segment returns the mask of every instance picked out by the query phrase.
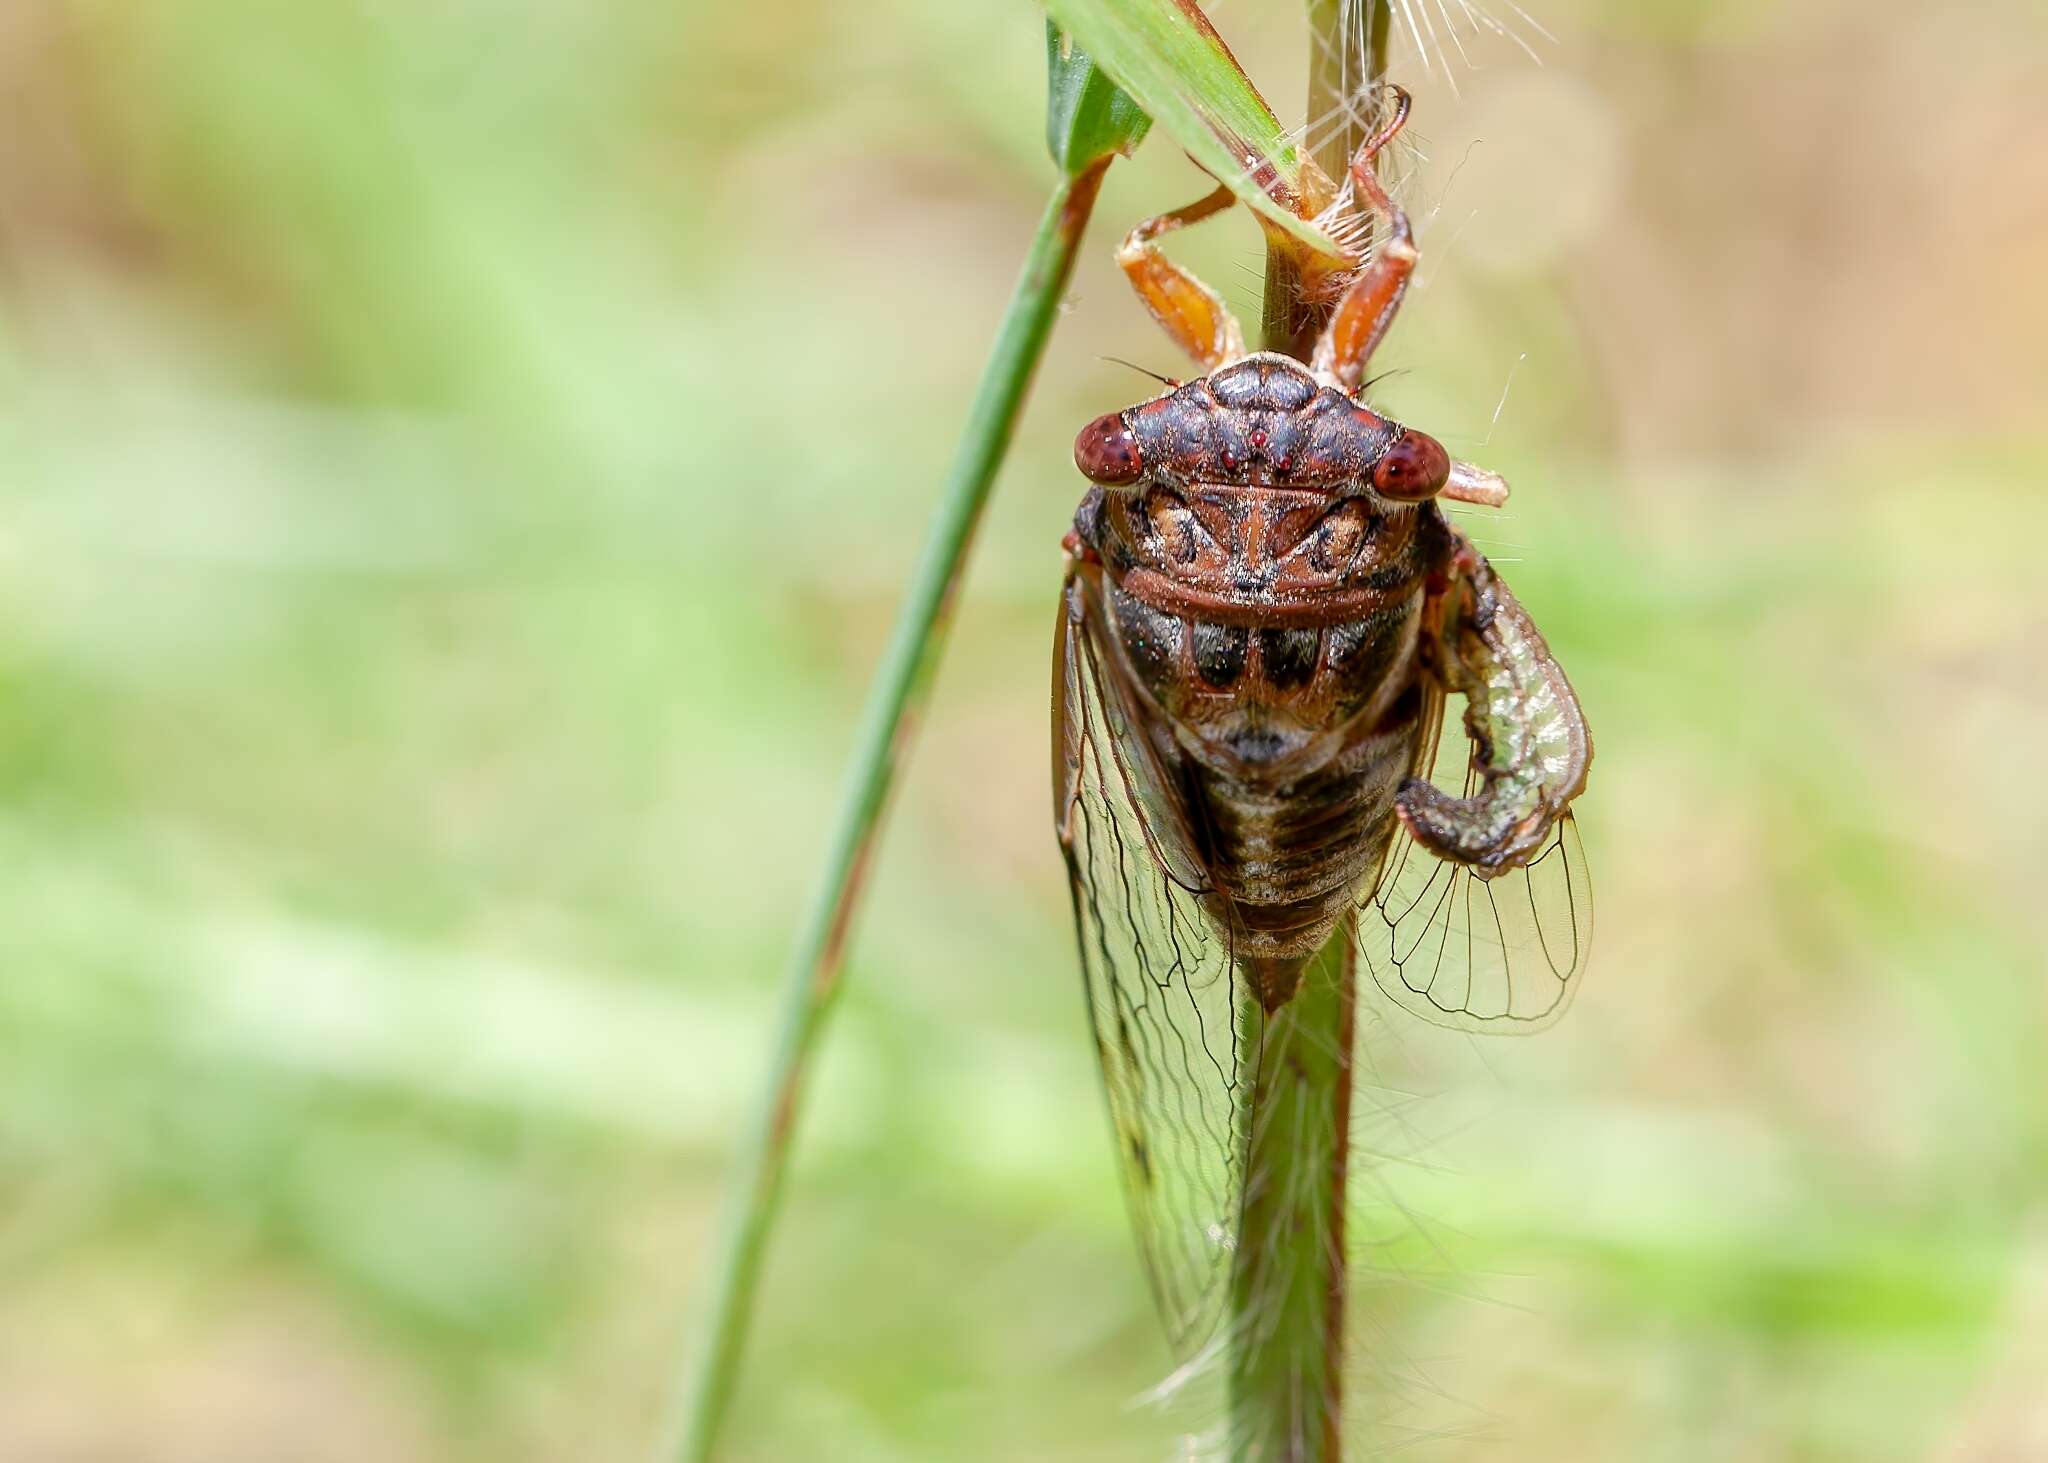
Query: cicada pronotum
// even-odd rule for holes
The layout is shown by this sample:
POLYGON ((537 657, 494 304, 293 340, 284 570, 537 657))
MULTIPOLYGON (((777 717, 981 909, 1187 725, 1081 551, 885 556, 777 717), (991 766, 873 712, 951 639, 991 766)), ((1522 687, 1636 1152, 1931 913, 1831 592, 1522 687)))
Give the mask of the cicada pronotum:
POLYGON ((1584 966, 1592 916, 1585 861, 1569 807, 1584 785, 1592 748, 1574 691, 1525 611, 1439 502, 1502 503, 1506 484, 1360 400, 1367 363, 1394 316, 1417 258, 1409 222, 1378 182, 1373 161, 1407 116, 1402 94, 1393 120, 1359 150, 1350 170, 1356 196, 1384 221, 1378 251, 1346 286, 1308 362, 1248 350, 1222 299, 1158 251, 1156 236, 1226 207, 1227 191, 1138 227, 1118 257, 1149 309, 1206 374, 1088 424, 1076 440, 1076 464, 1092 483, 1068 537, 1054 666, 1054 796, 1099 1056, 1142 1250, 1171 1335, 1184 1356, 1216 1333, 1246 1199, 1248 1143, 1258 1125, 1261 1030, 1293 999, 1312 960, 1339 934, 1355 943, 1352 960, 1399 1008, 1432 1021, 1474 1031, 1536 1029, 1560 1015, 1584 966), (1447 695, 1462 697, 1471 758, 1455 791, 1430 781, 1447 695))

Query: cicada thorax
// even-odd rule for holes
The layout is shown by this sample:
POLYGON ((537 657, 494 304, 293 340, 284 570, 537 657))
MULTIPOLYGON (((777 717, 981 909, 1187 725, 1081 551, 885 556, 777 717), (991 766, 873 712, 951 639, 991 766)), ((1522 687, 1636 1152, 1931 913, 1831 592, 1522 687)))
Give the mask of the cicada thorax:
POLYGON ((1123 414, 1131 441, 1102 443, 1106 451, 1129 451, 1142 476, 1092 492, 1076 518, 1077 535, 1099 561, 1104 612, 1122 671, 1141 693, 1161 766, 1179 770, 1184 833, 1210 885, 1205 904, 1267 1008, 1278 1006, 1376 870, 1394 829, 1394 794, 1417 765, 1423 719, 1418 681, 1420 626, 1427 580, 1448 554, 1449 538, 1433 504, 1399 502, 1366 490, 1363 479, 1399 430, 1284 358, 1259 355, 1123 414))

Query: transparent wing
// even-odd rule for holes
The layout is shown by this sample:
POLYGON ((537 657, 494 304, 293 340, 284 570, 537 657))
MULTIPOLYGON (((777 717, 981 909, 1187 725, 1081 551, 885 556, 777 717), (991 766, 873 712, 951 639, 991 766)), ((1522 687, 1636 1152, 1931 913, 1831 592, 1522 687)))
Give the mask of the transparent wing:
POLYGON ((1189 832, 1177 754, 1152 737, 1150 708, 1121 672, 1095 577, 1082 572, 1067 581, 1056 638, 1054 696, 1054 813, 1067 863, 1092 1027, 1138 1245, 1171 1343, 1182 1360, 1200 1350, 1221 1317, 1240 1215, 1244 1161, 1237 1107, 1253 1069, 1244 1044, 1257 1034, 1240 1023, 1241 990, 1228 943, 1204 911, 1210 892, 1189 832))
MULTIPOLYGON (((1568 812, 1557 821, 1528 864, 1483 879, 1469 866, 1439 859, 1398 828, 1379 879, 1357 915, 1361 956, 1382 991, 1402 1009, 1439 1025, 1470 1032, 1533 1032, 1561 1017, 1579 985, 1592 934, 1592 898, 1586 860, 1574 819, 1568 812)), ((1468 766, 1462 791, 1469 795, 1476 780, 1469 770, 1468 742, 1460 729, 1447 739, 1432 734, 1424 743, 1431 761, 1441 739, 1448 740, 1468 766)), ((1437 694, 1429 714, 1433 726, 1442 727, 1442 698, 1437 694)))

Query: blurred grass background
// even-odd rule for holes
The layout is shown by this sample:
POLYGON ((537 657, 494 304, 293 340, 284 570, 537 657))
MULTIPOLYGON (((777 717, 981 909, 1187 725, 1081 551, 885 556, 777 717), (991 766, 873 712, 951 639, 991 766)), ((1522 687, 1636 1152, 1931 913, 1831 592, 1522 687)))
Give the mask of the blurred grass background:
MULTIPOLYGON (((765 1058, 768 995, 815 861, 858 701, 1043 192, 1041 19, 1027 4, 408 4, 393 0, 13 0, 0 10, 0 1255, 0 1457, 12 1461, 640 1459, 656 1428, 737 1117, 765 1058)), ((1586 698, 1600 750, 1583 816, 1601 913, 1592 977, 1571 1019, 1539 1040, 1481 1045, 1394 1022, 1372 1036, 1380 1168, 1364 1200, 1387 1270, 1361 1283, 1361 1365, 1398 1373, 1373 1420, 1416 1459, 1993 1460, 2048 1457, 2048 912, 2044 912, 2048 467, 2048 20, 2027 0, 1934 9, 1544 0, 1543 67, 1485 36, 1447 76, 1397 43, 1397 74, 1419 94, 1409 197, 1426 257, 1378 398, 1516 482, 1509 516, 1469 519, 1537 615, 1586 698)), ((1125 1232, 1092 1071, 1044 785, 1047 657, 1075 424, 1151 389, 1108 355, 1180 370, 1109 266, 1116 233, 1203 184, 1162 138, 1119 168, 978 552, 936 708, 894 815, 778 1244, 729 1452, 735 1460, 1163 1457, 1176 1422, 1132 1401, 1168 1368, 1125 1232)), ((1284 0, 1225 0, 1215 16, 1285 115, 1299 106, 1301 23, 1284 0)), ((1259 239, 1241 214, 1175 246, 1255 317, 1259 239)))

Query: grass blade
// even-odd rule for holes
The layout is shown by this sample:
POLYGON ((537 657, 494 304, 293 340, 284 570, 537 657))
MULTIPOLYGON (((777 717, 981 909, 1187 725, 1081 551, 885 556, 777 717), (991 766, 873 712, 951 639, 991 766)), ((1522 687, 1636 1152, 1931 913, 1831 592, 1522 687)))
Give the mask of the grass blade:
POLYGON ((1072 35, 1173 140, 1257 213, 1263 222, 1307 250, 1334 259, 1344 258, 1342 248, 1310 220, 1335 196, 1330 179, 1281 123, 1194 0, 1048 0, 1048 8, 1057 24, 1072 35))
POLYGON ((1113 157, 1135 148, 1150 124, 1145 114, 1101 75, 1087 55, 1049 32, 1048 144, 1062 175, 1048 202, 980 383, 957 453, 887 650, 870 688, 824 872, 807 910, 786 972, 779 1037, 771 1071, 738 1152, 731 1204, 711 1278, 705 1337, 679 1394, 675 1423, 658 1456, 701 1463, 711 1458, 729 1409, 807 1078, 840 984, 846 944, 887 799, 940 660, 966 556, 1036 368, 1047 342, 1103 175, 1113 157))
POLYGON ((1152 119, 1129 94, 1114 84, 1075 41, 1049 20, 1047 27, 1048 65, 1047 143, 1054 160, 1070 177, 1095 161, 1115 155, 1129 155, 1149 131, 1152 119))

